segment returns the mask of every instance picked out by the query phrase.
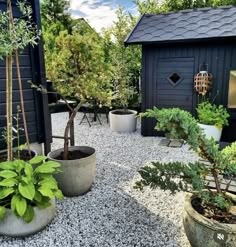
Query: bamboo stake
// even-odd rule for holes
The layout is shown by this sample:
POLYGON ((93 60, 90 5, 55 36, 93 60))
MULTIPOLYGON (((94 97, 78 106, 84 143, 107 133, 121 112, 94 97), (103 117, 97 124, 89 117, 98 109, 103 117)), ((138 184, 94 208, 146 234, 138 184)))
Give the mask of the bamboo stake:
MULTIPOLYGON (((17 71, 18 83, 19 87, 20 99, 21 109, 23 122, 25 134, 27 147, 28 151, 28 153, 31 159, 31 157, 30 147, 29 140, 28 129, 26 119, 25 109, 24 104, 24 99, 22 86, 21 71, 20 73, 19 57, 18 50, 15 50, 15 55, 17 71)), ((9 5, 10 21, 13 28, 14 26, 13 15, 12 10, 11 1, 9 1, 9 5)))

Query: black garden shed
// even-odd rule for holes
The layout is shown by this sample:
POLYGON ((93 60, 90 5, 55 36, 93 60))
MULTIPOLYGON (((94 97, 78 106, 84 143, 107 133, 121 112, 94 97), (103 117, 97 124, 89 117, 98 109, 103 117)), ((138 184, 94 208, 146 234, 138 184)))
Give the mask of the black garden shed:
MULTIPOLYGON (((30 141, 33 146, 34 144, 34 149, 41 151, 41 143, 45 143, 44 148, 46 153, 50 150, 51 136, 51 125, 49 112, 47 95, 42 95, 41 93, 37 92, 31 88, 28 82, 29 81, 46 86, 46 82, 44 62, 44 58, 42 42, 40 41, 38 45, 33 48, 29 46, 24 51, 20 52, 20 67, 23 86, 23 92, 25 104, 26 117, 30 141)), ((6 122, 5 113, 6 115, 6 102, 5 104, 6 96, 5 90, 6 88, 5 84, 6 74, 5 61, 0 59, 0 151, 6 148, 5 142, 2 136, 6 122)), ((13 114, 16 113, 17 105, 20 105, 20 99, 18 83, 16 71, 16 65, 14 61, 13 68, 13 114)), ((40 10, 39 0, 28 0, 27 2, 32 6, 34 22, 36 23, 39 29, 41 29, 40 10)), ((16 5, 17 1, 12 0, 13 14, 15 18, 20 13, 18 13, 16 5)), ((0 10, 5 11, 7 7, 7 0, 0 0, 0 10)), ((22 143, 24 143, 24 134, 22 134, 22 143)))
MULTIPOLYGON (((144 14, 134 28, 125 41, 125 45, 142 44, 142 111, 155 106, 161 108, 178 107, 189 111, 195 114, 195 108, 198 101, 198 96, 194 89, 194 75, 198 73, 201 65, 207 65, 207 71, 213 75, 213 86, 209 96, 213 99, 216 95, 215 103, 222 104, 227 107, 230 113, 230 126, 224 129, 222 140, 227 141, 232 141, 236 140, 236 7, 231 6, 216 8, 206 8, 173 12, 162 14, 144 14)), ((142 135, 147 136, 157 135, 154 129, 155 121, 150 119, 143 119, 141 131, 142 135)))

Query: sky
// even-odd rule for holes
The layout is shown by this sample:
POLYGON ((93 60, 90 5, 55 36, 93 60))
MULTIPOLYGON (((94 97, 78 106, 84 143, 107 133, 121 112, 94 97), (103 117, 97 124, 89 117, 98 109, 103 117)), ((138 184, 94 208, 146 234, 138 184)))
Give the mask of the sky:
POLYGON ((115 12, 119 5, 123 6, 125 10, 133 14, 137 13, 136 12, 136 9, 134 3, 130 0, 71 0, 71 12, 73 17, 75 18, 79 18, 83 17, 84 19, 88 21, 91 26, 96 29, 96 31, 100 32, 103 27, 105 28, 111 26, 116 19, 116 15, 115 12))

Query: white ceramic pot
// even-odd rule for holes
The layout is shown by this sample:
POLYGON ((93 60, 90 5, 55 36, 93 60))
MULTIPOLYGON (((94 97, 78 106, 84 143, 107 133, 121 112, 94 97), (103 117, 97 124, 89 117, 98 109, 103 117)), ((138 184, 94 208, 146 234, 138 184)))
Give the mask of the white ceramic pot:
POLYGON ((207 139, 211 139, 212 136, 215 141, 220 141, 220 140, 222 133, 222 129, 220 129, 217 127, 213 125, 209 125, 201 124, 199 122, 198 126, 199 125, 202 130, 203 130, 205 134, 207 139))
POLYGON ((87 157, 73 160, 61 160, 57 159, 63 151, 63 149, 59 149, 51 152, 48 155, 49 160, 52 160, 60 163, 61 165, 62 173, 55 174, 54 176, 58 183, 58 187, 61 189, 63 194, 70 197, 82 195, 89 191, 95 178, 96 162, 96 156, 95 149, 90 147, 84 146, 72 146, 74 147, 69 147, 69 151, 81 151, 89 155, 87 157))
POLYGON ((53 219, 55 215, 56 210, 55 205, 55 199, 51 200, 51 206, 48 207, 44 209, 40 209, 36 207, 34 207, 34 214, 35 214, 34 218, 30 223, 26 223, 23 219, 19 218, 9 209, 6 210, 6 214, 3 220, 0 221, 0 235, 8 236, 17 237, 27 236, 35 233, 41 230, 47 226, 53 219))
POLYGON ((122 109, 116 109, 118 110, 113 110, 109 112, 109 114, 110 126, 111 130, 119 132, 133 132, 136 130, 137 126, 137 111, 133 110, 128 110, 128 114, 119 114, 120 112, 124 112, 124 110, 122 109))

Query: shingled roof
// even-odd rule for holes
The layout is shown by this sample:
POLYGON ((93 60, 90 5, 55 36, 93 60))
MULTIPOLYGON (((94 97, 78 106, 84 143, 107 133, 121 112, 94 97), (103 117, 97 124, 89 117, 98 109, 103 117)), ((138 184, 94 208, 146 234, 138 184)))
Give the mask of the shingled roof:
POLYGON ((173 12, 162 14, 144 14, 126 39, 125 41, 125 45, 132 44, 157 43, 164 42, 166 43, 171 42, 191 40, 205 39, 233 37, 236 37, 236 7, 230 6, 215 8, 205 8, 190 10, 185 10, 177 12, 173 12))

